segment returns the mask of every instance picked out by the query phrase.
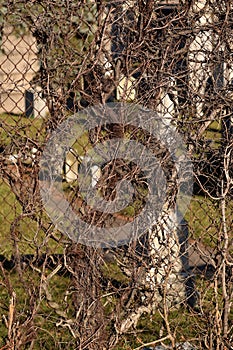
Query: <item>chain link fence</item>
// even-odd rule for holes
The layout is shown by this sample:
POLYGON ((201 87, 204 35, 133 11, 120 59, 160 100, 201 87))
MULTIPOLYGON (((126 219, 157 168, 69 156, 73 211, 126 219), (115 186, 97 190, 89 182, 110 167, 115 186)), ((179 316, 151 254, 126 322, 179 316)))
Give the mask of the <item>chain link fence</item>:
MULTIPOLYGON (((0 176, 0 296, 0 349, 150 349, 199 349, 224 350, 233 348, 233 264, 232 251, 233 230, 232 153, 233 131, 233 2, 228 0, 98 1, 44 0, 24 1, 0 1, 0 176), (78 113, 81 131, 87 107, 119 102, 132 106, 141 106, 163 120, 167 127, 175 129, 182 137, 192 163, 194 180, 192 198, 184 217, 178 220, 173 210, 177 187, 173 164, 165 147, 142 128, 122 123, 120 116, 115 123, 94 127, 77 138, 62 157, 63 166, 58 178, 53 181, 61 183, 63 194, 75 214, 90 225, 102 228, 118 227, 124 231, 124 225, 137 219, 145 205, 149 191, 147 180, 134 163, 119 158, 108 160, 100 167, 90 156, 97 145, 115 138, 135 140, 150 150, 162 165, 168 184, 166 191, 166 202, 161 214, 140 237, 121 244, 95 247, 75 241, 59 229, 45 209, 40 190, 40 180, 41 157, 51 135, 70 117, 78 113), (88 205, 80 192, 80 171, 85 158, 88 171, 83 175, 91 191, 97 187, 99 195, 107 201, 115 201, 118 182, 124 179, 130 181, 134 189, 133 200, 122 209, 112 213, 105 213, 88 205)), ((58 208, 62 198, 58 195, 52 200, 58 208)))

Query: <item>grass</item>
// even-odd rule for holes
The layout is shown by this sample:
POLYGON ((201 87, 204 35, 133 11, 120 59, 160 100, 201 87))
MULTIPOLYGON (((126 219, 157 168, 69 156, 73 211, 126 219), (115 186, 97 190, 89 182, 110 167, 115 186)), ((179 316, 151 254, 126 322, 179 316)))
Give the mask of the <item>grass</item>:
MULTIPOLYGON (((133 331, 122 339, 119 343, 113 350, 130 350, 137 347, 141 346, 142 344, 149 343, 164 337, 167 333, 167 331, 162 318, 160 312, 156 311, 152 316, 142 316, 139 321, 137 329, 133 331)), ((205 321, 201 315, 195 315, 188 311, 184 308, 180 308, 179 310, 173 311, 169 311, 169 321, 171 333, 176 337, 176 342, 181 342, 190 341, 190 339, 199 339, 201 329, 205 329, 206 326, 205 321)), ((171 345, 171 341, 165 339, 164 344, 171 345)))
MULTIPOLYGON (((16 200, 15 196, 8 185, 0 178, 0 227, 1 231, 0 240, 0 253, 8 258, 11 256, 12 250, 12 244, 10 232, 11 230, 11 225, 15 218, 19 215, 21 211, 21 207, 16 200)), ((27 231, 29 231, 28 229, 27 227, 27 231)))
MULTIPOLYGON (((28 268, 24 273, 24 283, 14 271, 9 276, 12 287, 16 294, 17 321, 22 324, 26 319, 26 315, 30 315, 30 307, 35 297, 37 301, 37 314, 35 320, 35 325, 37 329, 37 338, 32 349, 39 350, 40 348, 47 349, 75 349, 75 340, 72 336, 68 327, 62 327, 61 319, 54 309, 48 303, 45 298, 39 299, 40 285, 40 275, 36 271, 32 274, 28 268), (25 290, 25 284, 27 282, 27 289, 25 290)), ((160 311, 156 311, 153 315, 143 315, 139 321, 137 328, 132 330, 121 338, 114 350, 128 350, 139 346, 145 343, 154 341, 166 335, 167 333, 160 311)), ((168 314, 171 332, 176 336, 176 341, 183 341, 200 338, 200 332, 205 332, 206 328, 206 319, 200 314, 195 314, 182 307, 176 310, 169 310, 168 314)), ((60 310, 65 311, 69 315, 70 319, 74 317, 74 312, 71 299, 73 293, 67 294, 66 292, 70 283, 69 278, 62 276, 53 276, 49 283, 49 290, 52 295, 53 301, 60 306, 60 310)), ((0 306, 3 315, 7 317, 10 297, 7 289, 0 286, 1 299, 0 306)), ((4 346, 7 333, 4 323, 0 323, 0 346, 4 346)), ((204 310, 208 308, 212 305, 212 300, 213 292, 209 291, 205 301, 204 310)), ((45 270, 47 276, 50 272, 45 270)), ((166 340, 165 343, 170 344, 166 340)))
POLYGON ((219 148, 221 146, 222 138, 222 132, 221 134, 222 125, 221 120, 217 120, 213 121, 203 135, 204 137, 204 139, 209 140, 211 143, 211 147, 215 149, 219 148))
MULTIPOLYGON (((50 350, 52 348, 62 349, 64 348, 75 349, 74 340, 67 327, 63 327, 55 326, 60 319, 56 313, 46 301, 42 299, 35 321, 38 331, 38 336, 33 348, 36 350, 41 348, 50 350)), ((206 218, 206 210, 213 215, 219 212, 218 208, 210 201, 201 197, 197 197, 192 199, 190 210, 187 215, 191 229, 198 236, 202 237, 207 245, 214 244, 213 238, 216 233, 216 227, 211 229, 211 222, 209 218, 206 218), (200 216, 204 220, 200 224, 200 216), (191 215, 195 212, 195 218, 191 215)), ((143 316, 140 320, 137 329, 126 335, 121 340, 114 350, 128 350, 159 338, 159 333, 163 326, 161 315, 157 312, 152 316, 143 316)), ((205 320, 202 316, 193 315, 182 308, 169 313, 169 318, 171 329, 177 336, 177 340, 183 341, 199 337, 201 331, 205 331, 205 320)), ((34 289, 34 293, 38 293, 40 278, 37 272, 31 273, 29 269, 24 277, 30 287, 31 292, 25 290, 24 286, 17 273, 11 273, 9 277, 12 287, 16 291, 17 297, 17 303, 18 312, 24 315, 28 313, 30 302, 30 294, 34 289)), ((2 201, 0 208, 4 208, 4 216, 8 217, 9 222, 5 223, 4 237, 1 234, 1 250, 6 254, 12 247, 6 228, 10 229, 10 224, 20 212, 20 206, 16 205, 15 212, 12 214, 12 208, 15 204, 15 199, 10 190, 5 184, 1 183, 0 188, 1 197, 8 198, 6 206, 6 201, 2 201)), ((51 280, 50 289, 54 301, 60 305, 63 310, 66 308, 65 297, 65 292, 69 283, 69 278, 62 276, 54 276, 51 280)), ((203 308, 207 313, 212 312, 213 292, 208 286, 206 282, 201 279, 198 283, 197 288, 203 292, 202 296, 205 303, 203 308)), ((129 283, 116 265, 110 263, 104 266, 103 273, 107 279, 111 279, 116 280, 120 283, 129 283)), ((2 314, 7 315, 7 311, 9 303, 9 293, 1 286, 0 288, 1 300, 0 306, 2 314)), ((31 238, 35 236, 35 228, 29 220, 22 223, 19 229, 21 233, 24 232, 24 236, 31 238)), ((37 244, 32 239, 30 244, 26 243, 24 238, 24 251, 22 247, 22 252, 26 253, 33 252, 37 244)), ((0 326, 0 345, 4 346, 7 331, 3 322, 0 326)), ((51 247, 51 252, 57 251, 57 247, 53 250, 51 247)))
MULTIPOLYGON (((6 272, 11 289, 15 290, 17 297, 17 313, 22 316, 18 319, 21 323, 30 311, 30 306, 33 296, 37 298, 38 306, 38 311, 35 322, 39 334, 32 349, 75 349, 75 342, 68 328, 56 325, 60 318, 44 297, 39 302, 41 274, 28 268, 24 273, 24 281, 22 281, 16 272, 6 272)), ((22 208, 8 185, 1 178, 0 183, 0 254, 9 258, 14 250, 14 246, 12 238, 12 223, 19 218, 15 227, 19 250, 24 254, 33 253, 37 250, 54 253, 59 253, 63 251, 63 245, 46 238, 40 227, 40 221, 36 222, 29 218, 22 215, 22 208)), ((222 228, 222 221, 220 203, 204 196, 193 196, 189 209, 185 216, 189 224, 191 237, 199 239, 208 246, 215 247, 222 228)), ((17 145, 17 140, 24 141, 28 138, 41 142, 44 140, 45 132, 42 120, 36 120, 6 115, 1 115, 1 146, 11 146, 12 138, 17 145)), ((163 323, 161 315, 158 311, 153 316, 143 315, 140 320, 137 329, 132 331, 121 339, 115 350, 128 350, 159 338, 163 323)), ((170 329, 177 334, 177 340, 184 341, 191 338, 199 337, 200 333, 205 330, 206 322, 202 315, 194 315, 182 307, 181 309, 169 312, 170 329)), ((60 305, 62 311, 67 310, 71 318, 74 312, 71 301, 72 290, 68 296, 66 292, 69 288, 70 280, 67 276, 55 276, 51 279, 49 288, 54 302, 60 305)), ((197 278, 197 287, 201 290, 204 303, 204 310, 207 314, 214 311, 213 302, 214 298, 213 289, 208 282, 197 278)), ((118 266, 113 263, 104 264, 102 273, 107 280, 114 280, 121 284, 126 284, 130 282, 122 273, 118 266)), ((0 285, 0 307, 2 315, 7 317, 10 297, 9 288, 4 280, 0 285)), ((78 155, 83 155, 92 148, 86 131, 73 146, 78 155)), ((0 347, 4 346, 7 333, 7 329, 3 321, 0 325, 0 347)), ((227 228, 232 231, 232 215, 233 205, 231 201, 227 208, 227 228)), ((133 216, 141 203, 136 202, 137 207, 129 206, 121 213, 127 216, 133 216)), ((65 190, 70 191, 70 185, 65 184, 65 190)), ((218 294, 221 300, 221 287, 218 294)), ((51 271, 45 271, 47 276, 51 271)), ((108 307, 115 307, 114 303, 108 307)), ((231 312, 231 320, 233 317, 233 313, 231 312)), ((215 131, 218 126, 214 126, 215 131)))
POLYGON ((36 144, 41 144, 46 136, 46 132, 43 124, 43 119, 39 118, 35 119, 30 119, 23 116, 14 115, 6 114, 0 114, 0 146, 5 147, 11 145, 13 141, 16 146, 18 142, 26 142, 29 138, 29 140, 33 140, 36 144))
MULTIPOLYGON (((38 333, 37 335, 37 339, 32 349, 50 349, 54 348, 58 349, 58 343, 70 343, 72 339, 68 328, 55 326, 60 319, 55 310, 51 307, 43 296, 43 290, 40 290, 41 276, 37 271, 32 272, 30 269, 26 269, 23 274, 23 279, 15 272, 6 273, 7 278, 4 282, 8 279, 11 285, 11 289, 16 293, 16 305, 17 323, 22 325, 28 315, 30 318, 31 309, 36 301, 37 309, 37 313, 34 322, 38 333)), ((69 306, 64 300, 65 294, 69 284, 69 279, 64 276, 53 276, 49 284, 49 291, 53 293, 51 294, 55 303, 56 301, 64 312, 68 305, 71 312, 74 313, 71 302, 69 306)), ((0 304, 1 313, 7 318, 8 314, 10 298, 9 290, 2 285, 1 283, 0 288, 1 299, 0 304)), ((0 346, 4 346, 7 335, 7 329, 4 322, 0 322, 0 346)), ((48 275, 51 271, 44 270, 45 275, 48 275)))
POLYGON ((192 197, 190 205, 185 217, 188 222, 191 235, 194 239, 202 238, 204 243, 210 246, 216 245, 219 231, 221 226, 221 215, 219 207, 219 203, 214 201, 207 197, 197 196, 192 197))
MULTIPOLYGON (((221 200, 217 201, 212 199, 208 197, 198 196, 193 196, 190 203, 189 209, 186 214, 185 217, 188 222, 189 226, 190 234, 194 239, 200 239, 206 245, 215 248, 219 238, 222 234, 222 227, 223 221, 221 209, 221 200)), ((228 200, 226 211, 226 221, 227 229, 230 235, 232 231, 232 220, 233 202, 228 200)))
MULTIPOLYGON (((17 242, 17 247, 22 254, 34 254, 36 250, 41 253, 46 252, 52 252, 61 253, 63 248, 51 239, 48 240, 45 235, 38 222, 26 216, 22 215, 22 210, 21 206, 17 201, 9 186, 0 178, 0 250, 0 254, 9 259, 14 252, 14 242, 12 234, 14 230, 14 238, 17 242)), ((46 220, 45 216, 42 220, 46 220)))
MULTIPOLYGON (((35 249, 39 249, 43 244, 45 238, 44 233, 40 228, 38 222, 29 218, 23 214, 21 205, 17 201, 9 185, 2 179, 0 179, 0 254, 4 255, 5 257, 10 258, 13 252, 13 242, 12 237, 13 223, 14 225, 14 229, 18 243, 19 250, 23 253, 27 254, 31 254, 35 252, 35 249)), ((42 144, 46 136, 46 132, 43 119, 30 119, 23 116, 4 114, 0 114, 0 145, 3 149, 9 147, 13 147, 13 151, 17 153, 19 149, 27 144, 27 140, 31 140, 37 145, 42 144)), ((82 136, 73 146, 76 151, 79 155, 83 155, 90 147, 87 131, 82 136)), ((61 252, 61 248, 57 247, 51 239, 47 246, 42 249, 47 250, 51 249, 51 251, 61 252)))

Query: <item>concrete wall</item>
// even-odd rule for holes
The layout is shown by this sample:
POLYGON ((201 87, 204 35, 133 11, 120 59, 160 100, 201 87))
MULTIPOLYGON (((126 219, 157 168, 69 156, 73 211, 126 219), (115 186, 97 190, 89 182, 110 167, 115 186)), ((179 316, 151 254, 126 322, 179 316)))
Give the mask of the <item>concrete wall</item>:
POLYGON ((16 114, 20 114, 25 112, 25 91, 30 88, 30 82, 39 68, 39 62, 37 58, 37 52, 36 41, 31 34, 21 36, 17 36, 12 32, 13 28, 9 26, 4 28, 4 30, 0 55, 0 113, 4 113, 4 112, 16 114))

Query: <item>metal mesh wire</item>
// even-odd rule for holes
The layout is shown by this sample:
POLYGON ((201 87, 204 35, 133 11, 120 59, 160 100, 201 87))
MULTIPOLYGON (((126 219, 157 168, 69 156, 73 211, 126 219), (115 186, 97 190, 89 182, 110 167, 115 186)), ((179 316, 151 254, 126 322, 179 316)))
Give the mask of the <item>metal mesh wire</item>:
MULTIPOLYGON (((233 349, 232 277, 232 234, 233 230, 232 211, 233 70, 233 3, 227 0, 159 1, 49 1, 17 1, 0 2, 0 219, 1 234, 0 239, 0 307, 2 318, 0 325, 0 349, 214 349, 233 349), (191 202, 183 220, 178 224, 169 207, 145 234, 127 244, 112 248, 94 248, 74 241, 60 230, 46 213, 39 189, 40 160, 51 133, 71 116, 82 111, 89 106, 111 102, 120 102, 143 106, 153 111, 182 135, 193 164, 194 185, 191 202)), ((77 139, 66 151, 58 181, 62 184, 63 194, 76 214, 87 223, 101 227, 122 227, 135 219, 145 205, 148 188, 146 179, 134 164, 122 159, 108 161, 100 168, 87 153, 101 142, 124 137, 136 140, 154 152, 163 164, 167 178, 172 178, 172 166, 163 147, 145 131, 130 125, 112 124, 101 128, 97 126, 77 139), (101 197, 112 202, 116 195, 116 186, 120 179, 130 180, 135 191, 132 203, 116 213, 111 214, 92 209, 79 192, 80 185, 97 188, 101 197), (80 172, 85 158, 87 170, 81 179, 80 172)), ((168 207, 177 190, 171 181, 168 207)), ((61 198, 58 194, 53 200, 55 206, 60 206, 61 198)))

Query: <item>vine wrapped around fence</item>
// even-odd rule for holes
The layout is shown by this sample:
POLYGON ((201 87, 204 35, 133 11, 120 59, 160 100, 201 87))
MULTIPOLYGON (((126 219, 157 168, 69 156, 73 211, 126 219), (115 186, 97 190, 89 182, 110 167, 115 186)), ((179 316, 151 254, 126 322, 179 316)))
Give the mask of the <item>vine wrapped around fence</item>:
MULTIPOLYGON (((0 229, 0 308, 1 312, 0 335, 0 349, 158 349, 192 349, 225 350, 233 347, 232 305, 233 291, 233 225, 232 221, 233 203, 233 62, 233 3, 227 0, 95 1, 49 0, 27 1, 0 1, 0 229), (96 232, 106 232, 110 228, 119 231, 111 243, 103 233, 106 244, 86 244, 84 229, 68 223, 62 231, 58 218, 46 206, 46 201, 53 193, 50 209, 64 211, 63 202, 68 203, 67 219, 69 210, 87 225, 97 227, 96 232), (156 191, 159 199, 143 220, 146 230, 137 236, 151 188, 148 174, 157 163, 146 163, 147 151, 156 158, 161 167, 157 172, 156 191), (176 198, 181 183, 185 181, 192 168, 192 190, 186 210, 176 211, 176 198), (130 153, 132 159, 110 157, 118 149, 109 147, 115 139, 125 140, 137 148, 130 153), (131 201, 118 210, 103 212, 100 202, 114 204, 119 193, 123 196, 132 195, 131 201), (43 162, 49 141, 58 129, 60 138, 48 155, 49 162, 43 162), (136 222, 134 239, 125 240, 128 228, 136 222), (77 117, 69 135, 64 126, 73 116, 77 117), (62 145, 76 131, 78 136, 72 144, 62 145), (148 166, 144 172, 138 168, 135 159, 148 166), (137 114, 138 125, 125 121, 137 114), (93 126, 90 120, 101 120, 101 115, 105 123, 93 126), (183 143, 189 164, 184 168, 183 143), (117 185, 130 183, 123 194, 117 185), (159 131, 147 127, 161 122, 159 131), (93 200, 97 198, 99 207, 93 209, 93 200)), ((187 193, 187 187, 180 190, 181 196, 187 193)))

